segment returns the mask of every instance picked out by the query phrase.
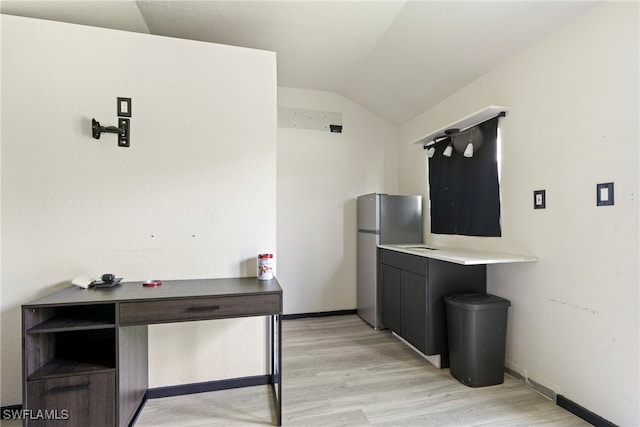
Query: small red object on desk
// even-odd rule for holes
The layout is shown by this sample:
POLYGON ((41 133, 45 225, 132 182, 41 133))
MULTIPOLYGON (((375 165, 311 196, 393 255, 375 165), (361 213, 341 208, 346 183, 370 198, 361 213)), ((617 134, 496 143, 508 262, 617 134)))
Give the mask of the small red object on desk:
POLYGON ((144 287, 155 287, 163 285, 161 284, 163 283, 159 280, 147 280, 149 281, 144 281, 143 284, 144 287))

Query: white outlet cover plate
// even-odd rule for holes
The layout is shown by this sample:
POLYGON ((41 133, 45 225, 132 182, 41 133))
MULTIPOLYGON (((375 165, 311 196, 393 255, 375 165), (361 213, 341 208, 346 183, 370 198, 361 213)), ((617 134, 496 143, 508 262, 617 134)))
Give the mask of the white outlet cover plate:
POLYGON ((546 207, 546 191, 544 190, 535 190, 534 193, 534 209, 545 209, 546 207))

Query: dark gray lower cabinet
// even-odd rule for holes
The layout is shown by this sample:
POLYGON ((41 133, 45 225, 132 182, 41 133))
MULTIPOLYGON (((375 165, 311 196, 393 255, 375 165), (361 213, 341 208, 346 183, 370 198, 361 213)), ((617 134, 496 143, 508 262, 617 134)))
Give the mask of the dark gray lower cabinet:
POLYGON ((462 265, 385 249, 379 249, 379 272, 381 295, 381 313, 382 323, 404 339, 425 355, 441 355, 441 367, 448 367, 448 354, 446 320, 444 297, 451 294, 459 293, 486 292, 486 265, 462 265))
POLYGON ((428 348, 427 335, 428 337, 427 326, 428 323, 426 306, 428 286, 426 284, 426 277, 409 272, 402 271, 402 306, 401 310, 402 314, 402 336, 409 342, 421 351, 426 354, 428 348))
POLYGON ((381 298, 383 302, 381 309, 381 320, 384 325, 390 329, 397 332, 401 330, 402 320, 402 313, 401 309, 402 305, 402 286, 401 288, 402 272, 400 269, 384 264, 380 264, 381 290, 381 298))

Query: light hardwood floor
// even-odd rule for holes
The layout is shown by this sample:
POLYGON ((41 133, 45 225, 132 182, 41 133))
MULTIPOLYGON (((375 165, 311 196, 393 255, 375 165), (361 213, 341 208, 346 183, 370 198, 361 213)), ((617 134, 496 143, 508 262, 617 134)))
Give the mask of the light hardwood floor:
MULTIPOLYGON (((289 320, 283 322, 283 426, 541 426, 586 426, 590 425, 513 378, 506 375, 504 384, 477 388, 466 387, 450 376, 448 369, 437 369, 386 331, 375 331, 355 315, 289 320)), ((275 416, 272 410, 270 391, 267 386, 253 387, 148 400, 137 421, 135 427, 188 426, 271 426, 275 416)))

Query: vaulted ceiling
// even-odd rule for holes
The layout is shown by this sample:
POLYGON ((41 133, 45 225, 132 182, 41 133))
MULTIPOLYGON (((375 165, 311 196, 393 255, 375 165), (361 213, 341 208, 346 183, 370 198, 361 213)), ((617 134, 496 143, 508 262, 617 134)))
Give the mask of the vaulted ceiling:
POLYGON ((242 1, 161 1, 157 0, 63 1, 9 1, 1 0, 0 13, 165 36, 269 50, 277 53, 279 86, 331 91, 340 94, 393 123, 399 125, 413 118, 506 60, 562 26, 597 3, 586 1, 242 1))

